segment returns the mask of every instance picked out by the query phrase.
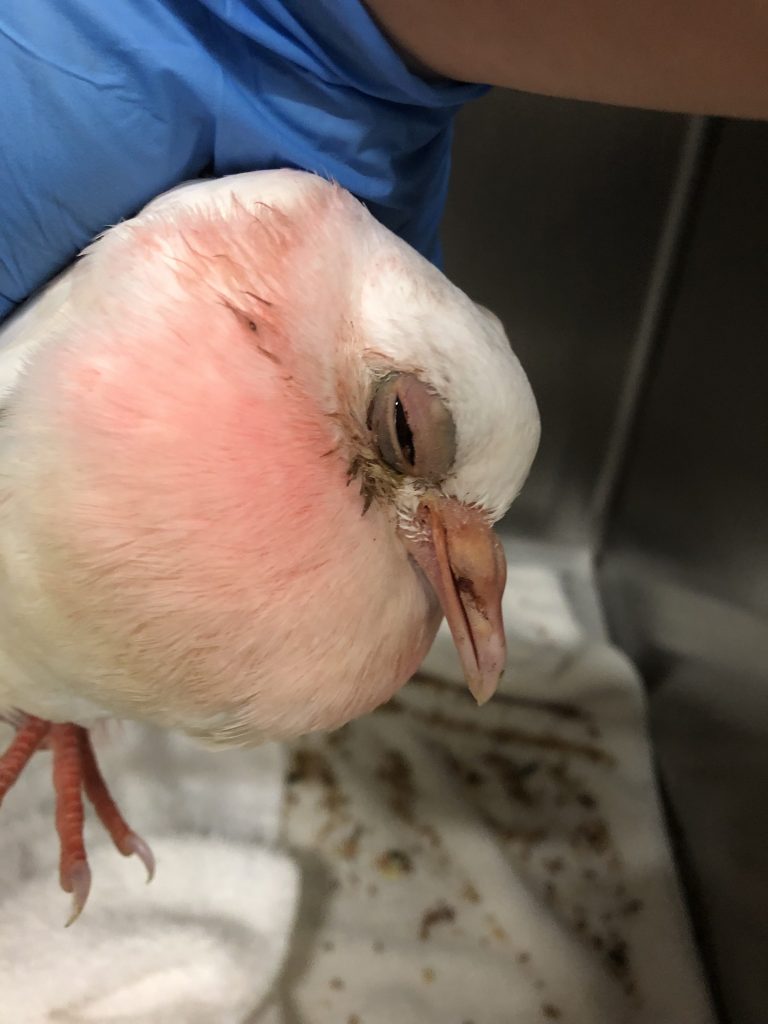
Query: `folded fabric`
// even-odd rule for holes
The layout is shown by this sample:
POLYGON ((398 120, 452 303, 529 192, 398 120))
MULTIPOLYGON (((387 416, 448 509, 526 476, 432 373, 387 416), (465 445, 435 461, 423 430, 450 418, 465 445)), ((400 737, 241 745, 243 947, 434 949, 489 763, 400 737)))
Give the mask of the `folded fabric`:
POLYGON ((87 832, 95 883, 85 915, 65 931, 66 897, 58 890, 48 755, 41 754, 7 799, 0 822, 0 1021, 16 1024, 209 1024, 712 1024, 714 1017, 689 930, 654 784, 641 684, 631 664, 604 639, 588 579, 551 567, 540 553, 511 566, 505 599, 511 670, 498 698, 479 710, 466 693, 447 631, 442 630, 421 675, 383 709, 330 735, 306 737, 282 748, 209 753, 187 740, 132 726, 116 726, 98 743, 104 771, 129 821, 151 842, 158 859, 157 879, 145 888, 140 863, 117 856, 96 823, 87 832))
POLYGON ((87 839, 94 884, 85 913, 69 930, 64 928, 69 899, 57 888, 57 843, 54 828, 49 754, 41 752, 6 799, 0 823, 0 1021, 16 1024, 122 1022, 126 1024, 240 1024, 257 1011, 273 987, 285 955, 296 909, 299 876, 293 861, 273 848, 281 805, 284 757, 275 745, 251 752, 209 752, 183 738, 132 726, 116 726, 99 743, 101 764, 127 817, 151 844, 159 865, 153 883, 146 887, 140 862, 119 856, 97 823, 89 823, 87 839))
POLYGON ((285 837, 305 865, 304 907, 284 983, 284 1024, 543 1024, 710 1024, 714 1019, 691 938, 654 785, 641 684, 631 665, 601 637, 594 601, 576 615, 573 598, 580 588, 589 597, 588 580, 567 579, 555 568, 536 561, 511 566, 505 600, 511 663, 501 694, 480 710, 466 692, 447 631, 442 631, 419 679, 408 685, 389 706, 329 737, 309 737, 293 744, 285 837))

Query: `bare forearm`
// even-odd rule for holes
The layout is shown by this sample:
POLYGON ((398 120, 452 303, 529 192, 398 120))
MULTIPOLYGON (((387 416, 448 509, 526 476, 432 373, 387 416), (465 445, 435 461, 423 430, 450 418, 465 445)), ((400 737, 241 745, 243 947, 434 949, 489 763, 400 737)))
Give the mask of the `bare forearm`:
POLYGON ((768 0, 636 0, 632 3, 611 0, 366 0, 373 16, 414 64, 440 75, 541 93, 633 106, 744 117, 768 118, 768 0))

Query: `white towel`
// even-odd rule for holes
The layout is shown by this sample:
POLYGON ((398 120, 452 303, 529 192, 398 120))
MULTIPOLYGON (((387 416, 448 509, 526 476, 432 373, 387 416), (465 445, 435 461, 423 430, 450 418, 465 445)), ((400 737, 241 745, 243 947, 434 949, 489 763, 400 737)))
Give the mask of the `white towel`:
POLYGON ((433 678, 410 684, 390 706, 330 737, 306 738, 293 745, 286 838, 305 864, 305 901, 286 977, 285 1024, 572 1024, 710 1024, 714 1020, 693 947, 654 787, 640 683, 631 665, 598 634, 582 628, 558 572, 534 563, 512 565, 504 603, 510 638, 510 672, 499 697, 479 711, 466 692, 447 631, 443 630, 424 668, 433 678))
POLYGON ((58 890, 48 755, 38 755, 0 812, 0 1023, 17 1024, 544 1024, 710 1024, 714 1020, 688 928, 653 781, 641 687, 633 668, 601 636, 587 585, 548 567, 537 557, 511 567, 505 601, 510 637, 510 670, 500 698, 479 711, 467 696, 447 633, 442 631, 424 669, 432 677, 409 685, 390 706, 330 736, 309 737, 290 745, 287 796, 283 785, 285 751, 273 746, 251 752, 207 753, 186 740, 128 726, 99 746, 104 772, 130 823, 150 841, 158 857, 157 879, 147 888, 136 858, 121 859, 95 823, 87 832, 95 881, 85 914, 66 931, 67 898, 58 890))
POLYGON ((284 959, 297 903, 298 877, 295 863, 274 848, 280 815, 284 757, 276 745, 249 752, 206 752, 187 739, 133 726, 119 726, 98 746, 101 767, 129 823, 148 840, 157 858, 157 874, 150 886, 144 884, 144 868, 136 858, 121 858, 97 822, 89 824, 86 836, 94 881, 87 907, 74 926, 64 929, 70 901, 57 887, 57 843, 54 827, 49 753, 39 753, 6 799, 0 815, 0 1021, 4 1024, 118 1024, 240 1024, 258 1011, 272 989, 284 959))

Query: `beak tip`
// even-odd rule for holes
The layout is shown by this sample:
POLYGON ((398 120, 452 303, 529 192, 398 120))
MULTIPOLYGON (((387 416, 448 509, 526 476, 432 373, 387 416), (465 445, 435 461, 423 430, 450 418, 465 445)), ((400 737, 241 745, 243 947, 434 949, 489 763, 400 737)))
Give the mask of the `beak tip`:
POLYGON ((499 673, 495 678, 490 679, 486 678, 476 679, 469 682, 469 688, 478 706, 481 707, 488 703, 496 692, 503 673, 499 673))

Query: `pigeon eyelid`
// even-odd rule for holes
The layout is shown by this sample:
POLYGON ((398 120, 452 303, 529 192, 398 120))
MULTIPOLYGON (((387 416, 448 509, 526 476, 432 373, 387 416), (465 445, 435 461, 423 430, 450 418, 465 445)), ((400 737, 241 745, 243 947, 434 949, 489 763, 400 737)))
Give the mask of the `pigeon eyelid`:
POLYGON ((409 373, 393 373, 382 379, 376 388, 369 411, 368 424, 383 462, 398 474, 437 483, 444 479, 455 461, 456 450, 455 423, 443 400, 414 375, 409 373))

